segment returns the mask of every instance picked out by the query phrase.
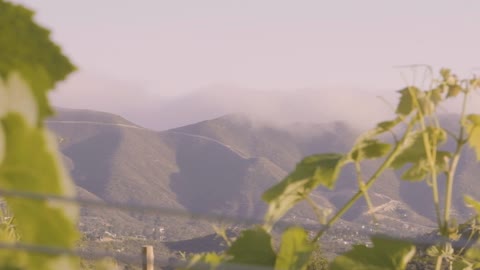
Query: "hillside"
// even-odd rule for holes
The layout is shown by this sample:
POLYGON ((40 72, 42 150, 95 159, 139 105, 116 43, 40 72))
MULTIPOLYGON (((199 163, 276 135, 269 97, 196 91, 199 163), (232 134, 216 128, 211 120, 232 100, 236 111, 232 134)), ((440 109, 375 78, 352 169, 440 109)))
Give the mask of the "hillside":
MULTIPOLYGON (((261 125, 244 116, 230 115, 163 132, 157 132, 143 128, 115 115, 91 111, 73 110, 60 110, 59 114, 47 123, 57 136, 67 165, 78 187, 80 198, 138 204, 145 204, 195 213, 212 213, 232 217, 261 219, 267 206, 260 199, 262 192, 282 179, 303 156, 321 152, 346 152, 360 132, 341 121, 328 124, 296 124, 289 128, 261 125)), ((212 227, 206 222, 175 216, 125 212, 106 209, 83 209, 82 214, 82 229, 100 236, 106 231, 125 236, 170 241, 181 241, 203 236, 213 233, 212 227)), ((426 231, 433 225, 426 183, 413 183, 400 181, 398 174, 388 170, 369 193, 375 207, 373 212, 385 230, 398 231, 426 231)), ((336 188, 332 191, 322 188, 314 192, 312 198, 324 207, 334 210, 343 205, 357 189, 353 167, 347 166, 342 172, 336 188)), ((461 164, 459 189, 455 194, 455 210, 459 215, 466 213, 460 193, 467 191, 473 195, 480 195, 480 191, 471 178, 480 170, 471 153, 467 153, 461 164)), ((363 198, 345 215, 343 224, 355 227, 360 224, 369 224, 372 220, 363 198)), ((301 204, 286 216, 285 221, 296 223, 315 224, 315 217, 307 204, 301 204)), ((374 173, 375 163, 365 163, 364 170, 366 175, 374 173)))

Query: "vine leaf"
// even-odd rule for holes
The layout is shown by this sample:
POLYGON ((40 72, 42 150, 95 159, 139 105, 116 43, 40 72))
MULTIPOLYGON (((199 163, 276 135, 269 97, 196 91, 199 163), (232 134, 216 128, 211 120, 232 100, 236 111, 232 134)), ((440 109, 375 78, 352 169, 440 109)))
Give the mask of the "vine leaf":
POLYGON ((351 154, 351 158, 356 161, 360 161, 364 159, 373 159, 382 157, 389 153, 391 146, 390 144, 380 142, 378 139, 366 139, 361 141, 354 146, 354 149, 351 154))
MULTIPOLYGON (((430 171, 430 167, 427 160, 427 155, 425 151, 425 146, 423 136, 425 132, 430 143, 431 143, 430 148, 434 149, 446 141, 447 137, 446 133, 442 128, 429 127, 424 131, 418 131, 412 134, 398 156, 394 160, 390 166, 394 169, 399 169, 410 163, 412 165, 403 173, 402 178, 406 180, 416 181, 424 179, 430 171), (433 145, 433 141, 437 141, 436 145, 433 145)), ((436 156, 435 165, 439 171, 444 171, 448 168, 448 163, 451 153, 444 151, 437 151, 436 156)))
POLYGON ((279 183, 267 190, 262 197, 269 205, 265 218, 267 224, 270 225, 279 219, 298 202, 300 201, 312 191, 320 185, 333 189, 342 167, 347 161, 344 155, 331 153, 326 154, 315 155, 304 158, 296 167, 294 171, 279 183))
POLYGON ((466 206, 469 207, 473 208, 476 213, 477 217, 477 219, 480 219, 480 202, 477 201, 471 197, 467 195, 464 196, 464 201, 466 206))
POLYGON ((480 250, 477 248, 470 248, 465 252, 464 256, 462 256, 456 259, 453 263, 453 270, 470 270, 479 269, 480 267, 480 250))
POLYGON ((282 236, 282 240, 275 264, 275 269, 282 270, 302 270, 306 269, 309 261, 310 256, 315 248, 315 244, 309 241, 307 232, 302 228, 295 227, 289 229, 284 232, 282 236))
POLYGON ((75 70, 74 66, 67 57, 63 55, 60 47, 50 40, 50 32, 46 29, 36 24, 33 19, 33 12, 19 5, 0 0, 0 25, 9 27, 2 27, 0 37, 0 77, 5 79, 13 71, 19 72, 29 85, 32 90, 37 104, 38 115, 40 120, 53 113, 48 103, 47 91, 53 88, 57 82, 61 81, 69 74, 75 70))
POLYGON ((447 68, 443 68, 440 70, 440 74, 445 82, 446 81, 448 80, 448 79, 451 75, 451 70, 447 68))
POLYGON ((406 269, 407 264, 413 257, 416 251, 416 249, 414 245, 405 241, 390 239, 383 236, 373 236, 371 239, 374 246, 370 248, 363 245, 354 245, 352 250, 337 257, 333 261, 330 266, 330 270, 348 270, 352 269, 363 270, 401 270, 406 269))
POLYGON ((447 98, 459 96, 457 95, 460 94, 462 90, 462 87, 460 85, 454 84, 456 85, 449 85, 448 87, 447 98))
POLYGON ((443 96, 444 90, 442 87, 438 87, 433 89, 428 92, 430 96, 430 100, 434 103, 433 104, 437 105, 443 100, 443 96))
POLYGON ((475 150, 477 158, 480 162, 480 114, 471 114, 466 117, 467 121, 464 125, 468 133, 469 139, 468 141, 471 147, 475 150))
POLYGON ((227 263, 272 267, 275 265, 276 255, 272 247, 272 240, 270 235, 262 228, 256 228, 244 231, 241 234, 226 252, 227 256, 228 255, 233 257, 227 263))
POLYGON ((384 121, 377 124, 376 128, 374 131, 373 135, 378 135, 388 131, 390 131, 401 122, 401 118, 399 117, 398 117, 393 120, 388 121, 384 121))
POLYGON ((191 257, 188 262, 188 265, 184 268, 179 268, 182 269, 207 269, 206 265, 208 265, 210 269, 215 269, 224 262, 225 262, 226 258, 225 256, 217 254, 217 253, 210 252, 208 253, 204 253, 196 254, 191 257))
POLYGON ((476 248, 472 248, 466 251, 465 257, 466 259, 472 262, 471 265, 471 269, 479 269, 480 267, 480 249, 476 248))
MULTIPOLYGON (((5 132, 5 156, 3 161, 0 165, 0 188, 14 191, 67 196, 72 196, 74 191, 72 186, 67 185, 72 183, 64 171, 56 150, 51 147, 52 140, 43 128, 30 126, 19 113, 10 113, 0 120, 0 124, 5 132)), ((35 201, 18 198, 5 198, 15 217, 15 225, 20 235, 23 243, 41 245, 53 247, 73 248, 78 238, 74 217, 78 211, 77 207, 54 204, 48 201, 35 201)), ((56 261, 50 257, 29 255, 30 259, 28 269, 45 269, 47 263, 52 264, 62 261, 75 263, 71 260, 66 261, 60 257, 56 261)))
POLYGON ((414 87, 407 87, 398 91, 400 94, 400 100, 396 110, 396 114, 404 116, 407 116, 415 109, 414 100, 410 92, 411 89, 414 93, 417 98, 421 91, 418 88, 414 87))
POLYGON ((430 115, 434 110, 436 104, 442 99, 438 96, 443 92, 434 91, 430 92, 421 91, 418 87, 410 86, 398 91, 400 94, 400 100, 396 110, 396 114, 404 117, 409 115, 416 110, 418 105, 421 111, 425 115, 430 115))

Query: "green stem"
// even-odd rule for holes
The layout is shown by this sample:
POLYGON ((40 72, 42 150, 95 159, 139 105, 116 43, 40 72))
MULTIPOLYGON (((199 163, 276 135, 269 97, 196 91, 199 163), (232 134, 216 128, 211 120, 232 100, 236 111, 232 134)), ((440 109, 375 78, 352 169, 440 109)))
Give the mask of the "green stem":
MULTIPOLYGON (((365 185, 365 189, 369 189, 376 181, 381 174, 387 169, 389 168, 391 164, 397 156, 402 147, 411 131, 415 123, 415 120, 412 120, 409 124, 404 134, 399 143, 397 143, 384 162, 370 178, 365 185)), ((350 209, 357 200, 362 197, 364 191, 359 190, 326 224, 316 235, 312 241, 316 243, 331 226, 350 209)))
POLYGON ((326 216, 322 211, 320 207, 319 207, 308 195, 303 197, 305 200, 310 206, 314 212, 317 217, 317 218, 320 223, 321 224, 325 223, 325 216, 326 216))
MULTIPOLYGON (((446 189, 445 201, 444 216, 444 223, 445 221, 444 227, 445 231, 444 232, 445 236, 448 236, 448 232, 451 208, 452 197, 453 191, 453 187, 454 179, 459 160, 462 149, 465 143, 464 134, 465 131, 462 123, 460 123, 460 130, 456 148, 452 161, 452 162, 447 174, 446 189)), ((468 94, 465 92, 462 107, 461 118, 462 122, 466 112, 466 106, 468 94)))
MULTIPOLYGON (((442 225, 441 217, 440 202, 439 197, 437 176, 436 167, 436 162, 437 142, 434 134, 434 141, 433 148, 430 143, 430 139, 427 132, 426 133, 425 115, 424 115, 417 96, 413 89, 409 86, 409 92, 411 96, 415 107, 417 108, 419 121, 422 129, 422 137, 426 155, 427 160, 431 171, 432 189, 432 193, 435 210, 437 223, 440 229, 442 225)), ((429 97, 427 94, 427 100, 429 97)))
POLYGON ((377 219, 376 219, 375 215, 372 210, 373 210, 373 204, 368 194, 368 192, 364 182, 363 179, 360 163, 357 160, 355 163, 356 172, 358 180, 359 190, 362 191, 369 210, 370 211, 374 222, 377 223, 377 219))

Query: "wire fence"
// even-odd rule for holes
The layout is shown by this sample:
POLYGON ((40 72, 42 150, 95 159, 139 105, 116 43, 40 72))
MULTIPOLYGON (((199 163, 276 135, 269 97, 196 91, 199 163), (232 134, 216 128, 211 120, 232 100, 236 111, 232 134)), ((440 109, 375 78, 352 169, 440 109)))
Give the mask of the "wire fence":
MULTIPOLYGON (((175 209, 153 205, 127 203, 119 202, 95 200, 68 197, 56 195, 27 192, 23 191, 0 189, 0 197, 7 198, 14 198, 26 200, 41 201, 49 201, 67 204, 73 204, 87 208, 120 210, 122 211, 182 218, 187 219, 191 219, 213 223, 218 223, 250 226, 262 224, 264 219, 238 217, 221 214, 207 213, 198 213, 192 212, 182 209, 175 209)), ((16 251, 21 251, 49 256, 54 255, 64 255, 77 257, 92 260, 96 260, 104 258, 111 258, 123 263, 137 265, 141 263, 140 251, 136 254, 128 254, 116 251, 107 251, 72 249, 67 249, 47 246, 31 245, 23 243, 6 243, 0 242, 0 250, 5 249, 16 251)), ((163 256, 159 256, 155 258, 155 265, 172 269, 179 267, 185 267, 185 261, 177 260, 163 256)), ((438 239, 430 238, 415 238, 407 240, 418 245, 434 245, 438 239)), ((305 224, 301 224, 294 222, 279 221, 275 228, 282 229, 301 225, 308 228, 305 224)), ((266 268, 246 266, 244 265, 230 265, 228 269, 266 269, 266 268)), ((460 240, 456 243, 459 247, 469 244, 466 240, 460 240)), ((322 225, 318 224, 309 229, 322 229, 322 225)))
MULTIPOLYGON (((126 212, 132 212, 153 215, 191 219, 213 223, 249 226, 259 225, 263 223, 263 219, 259 218, 237 217, 223 214, 207 213, 198 213, 189 211, 182 209, 176 209, 152 205, 86 199, 75 197, 71 197, 14 190, 0 189, 0 197, 5 198, 12 198, 37 201, 47 201, 66 204, 74 204, 78 206, 86 208, 118 210, 126 212)), ((6 243, 0 242, 0 250, 5 249, 16 251, 21 251, 49 256, 54 255, 56 256, 61 255, 73 256, 91 260, 96 260, 104 258, 111 258, 127 264, 131 264, 138 265, 141 261, 139 253, 135 255, 109 251, 89 251, 78 249, 69 249, 47 246, 24 244, 26 243, 6 243)), ((155 258, 155 265, 166 267, 169 269, 180 267, 185 267, 186 262, 160 256, 155 258)), ((278 229, 282 229, 300 225, 299 223, 280 221, 274 227, 278 229)), ((265 269, 267 268, 236 265, 229 265, 229 269, 265 269)))

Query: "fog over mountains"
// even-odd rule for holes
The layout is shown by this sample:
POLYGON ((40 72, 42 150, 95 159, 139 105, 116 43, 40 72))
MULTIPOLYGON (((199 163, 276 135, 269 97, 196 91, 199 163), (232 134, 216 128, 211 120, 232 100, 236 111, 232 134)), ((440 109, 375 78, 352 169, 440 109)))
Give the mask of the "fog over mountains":
POLYGON ((76 73, 58 87, 51 97, 55 106, 68 108, 87 109, 110 112, 120 115, 133 122, 155 130, 165 130, 190 124, 232 113, 239 113, 246 114, 260 124, 287 125, 295 122, 318 123, 326 123, 339 120, 346 121, 358 127, 368 125, 391 115, 392 110, 389 105, 376 96, 381 96, 391 101, 395 97, 392 91, 387 91, 334 88, 266 90, 259 90, 229 85, 214 85, 173 96, 162 96, 160 88, 153 91, 148 91, 142 86, 116 80, 111 80, 98 76, 86 73, 76 73))
MULTIPOLYGON (((60 84, 52 94, 53 104, 59 107, 79 109, 88 109, 113 113, 121 116, 135 123, 154 130, 165 130, 187 125, 233 113, 240 113, 248 115, 256 124, 263 125, 287 126, 293 123, 327 123, 335 121, 344 121, 351 125, 363 130, 369 128, 377 122, 390 118, 397 101, 397 95, 394 91, 404 87, 404 84, 392 89, 364 89, 333 87, 323 87, 307 89, 259 90, 229 85, 214 85, 198 89, 194 91, 180 93, 175 96, 162 96, 162 88, 149 90, 142 85, 119 80, 114 80, 86 72, 79 72, 72 75, 67 81, 60 84)), ((468 107, 473 108, 480 108, 480 95, 474 93, 468 107)), ((440 112, 447 113, 458 111, 458 104, 448 104, 440 112)))
MULTIPOLYGON (((360 130, 347 122, 339 121, 321 124, 301 123, 279 127, 272 125, 260 125, 250 117, 239 114, 231 114, 160 132, 144 128, 117 115, 87 110, 60 109, 58 114, 47 123, 57 136, 67 165, 78 187, 79 196, 90 199, 145 204, 200 213, 213 213, 240 218, 262 218, 266 208, 265 203, 261 201, 261 194, 288 174, 302 157, 315 153, 348 151, 360 130)), ((383 224, 391 229, 408 231, 429 230, 434 223, 429 188, 425 182, 402 182, 398 173, 388 170, 370 192, 375 209, 376 218, 383 224)), ((164 226, 166 240, 183 240, 201 236, 213 231, 208 223, 164 215, 159 216, 115 211, 83 209, 82 216, 84 231, 108 226, 120 234, 148 234, 157 226, 164 226)), ((468 211, 463 204, 463 191, 475 197, 480 196, 480 188, 476 183, 480 169, 472 152, 467 152, 461 162, 457 189, 454 195, 454 211, 459 218, 465 216, 468 211)), ((319 188, 311 197, 325 209, 334 211, 343 205, 357 189, 353 168, 347 166, 343 171, 334 191, 319 188)), ((342 219, 347 224, 369 224, 372 220, 365 203, 362 199, 342 219)), ((288 214, 285 220, 293 223, 316 224, 315 217, 306 204, 301 204, 288 214)), ((375 168, 375 163, 365 163, 364 174, 372 174, 375 168)), ((448 117, 444 117, 442 121, 451 126, 456 124, 448 117)))

